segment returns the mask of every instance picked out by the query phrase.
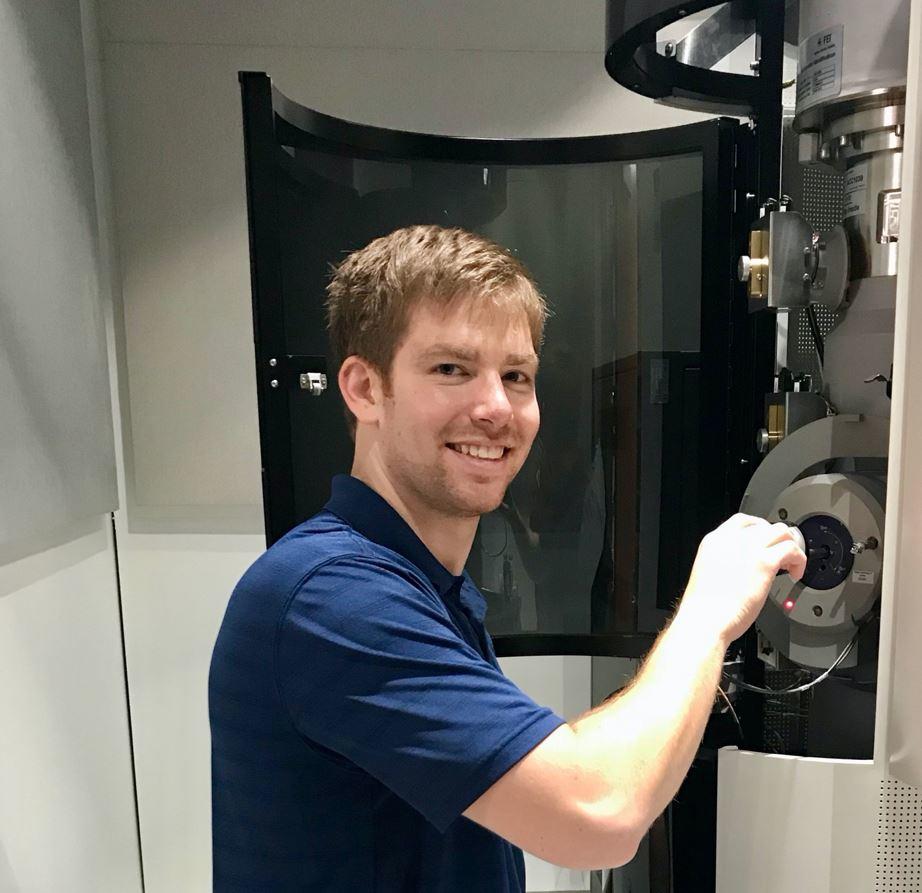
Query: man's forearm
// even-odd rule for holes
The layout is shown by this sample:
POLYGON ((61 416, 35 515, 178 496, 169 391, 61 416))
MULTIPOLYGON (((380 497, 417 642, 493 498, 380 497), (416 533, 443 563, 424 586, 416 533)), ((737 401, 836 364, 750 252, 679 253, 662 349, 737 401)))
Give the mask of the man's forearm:
POLYGON ((573 722, 560 726, 504 775, 465 811, 465 815, 544 859, 572 867, 593 868, 625 863, 632 858, 643 835, 675 794, 699 745, 712 706, 727 643, 743 634, 763 607, 769 587, 780 569, 799 579, 807 561, 787 526, 744 515, 735 515, 702 540, 682 603, 670 628, 661 636, 632 685, 618 697, 573 722))
POLYGON ((576 734, 579 763, 594 770, 600 793, 607 787, 613 810, 629 809, 638 827, 647 828, 671 800, 680 785, 699 746, 713 702, 727 645, 713 631, 699 623, 693 613, 679 611, 670 627, 660 637, 634 681, 623 693, 570 724, 576 734))

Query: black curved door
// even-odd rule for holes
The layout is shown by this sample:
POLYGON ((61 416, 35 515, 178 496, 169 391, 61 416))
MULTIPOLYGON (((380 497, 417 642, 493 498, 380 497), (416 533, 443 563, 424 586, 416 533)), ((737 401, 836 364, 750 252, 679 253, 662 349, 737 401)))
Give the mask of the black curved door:
POLYGON ((334 382, 319 394, 319 376, 327 371, 323 300, 329 266, 349 251, 398 227, 415 223, 436 223, 473 229, 514 250, 532 272, 553 308, 538 384, 543 426, 530 456, 501 509, 482 519, 468 568, 489 601, 488 625, 500 654, 578 653, 636 656, 644 651, 683 587, 699 538, 731 510, 737 495, 727 471, 734 463, 730 411, 737 383, 730 344, 740 307, 734 301, 734 184, 745 146, 738 123, 727 119, 641 134, 554 140, 474 140, 395 132, 336 120, 298 106, 278 93, 264 74, 242 73, 255 331, 267 538, 271 542, 326 503, 331 475, 349 470, 352 452, 334 382))

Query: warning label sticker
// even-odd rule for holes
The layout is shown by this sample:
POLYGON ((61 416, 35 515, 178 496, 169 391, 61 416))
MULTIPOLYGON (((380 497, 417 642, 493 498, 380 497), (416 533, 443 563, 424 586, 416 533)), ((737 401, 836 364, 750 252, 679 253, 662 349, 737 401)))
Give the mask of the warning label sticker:
POLYGON ((866 212, 868 185, 868 162, 861 162, 853 167, 846 173, 844 181, 844 218, 855 216, 866 212))
POLYGON ((836 96, 840 93, 842 76, 842 53, 844 26, 839 25, 811 35, 800 43, 798 70, 796 88, 796 103, 798 111, 820 100, 836 96))
POLYGON ((852 578, 853 582, 858 583, 873 584, 875 580, 875 575, 873 572, 865 571, 854 571, 852 574, 852 578))

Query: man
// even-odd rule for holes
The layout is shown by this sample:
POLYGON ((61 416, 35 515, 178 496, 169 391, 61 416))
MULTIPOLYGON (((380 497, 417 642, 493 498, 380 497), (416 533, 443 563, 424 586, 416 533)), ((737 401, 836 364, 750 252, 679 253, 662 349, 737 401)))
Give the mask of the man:
POLYGON ((631 686, 617 698, 569 723, 540 707, 502 675, 483 625, 484 601, 463 571, 480 515, 496 508, 531 447, 539 422, 535 380, 546 309, 522 264, 492 241, 458 230, 421 226, 399 230, 350 255, 335 272, 329 287, 330 339, 341 362, 338 380, 356 442, 352 475, 337 478, 325 510, 287 534, 251 567, 234 591, 215 646, 209 687, 213 758, 214 889, 471 893, 525 890, 522 848, 557 864, 590 869, 628 862, 649 825, 674 795, 693 758, 714 699, 725 649, 754 619, 779 568, 799 577, 806 561, 785 526, 737 515, 704 539, 680 607, 631 686))

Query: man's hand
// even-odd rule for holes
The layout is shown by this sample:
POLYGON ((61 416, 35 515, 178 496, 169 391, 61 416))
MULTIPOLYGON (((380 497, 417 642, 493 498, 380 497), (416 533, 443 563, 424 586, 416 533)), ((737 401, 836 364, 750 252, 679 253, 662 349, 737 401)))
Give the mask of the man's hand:
POLYGON ((806 556, 796 543, 790 527, 783 523, 770 524, 762 519, 738 513, 706 536, 701 542, 679 613, 706 629, 714 629, 725 646, 744 633, 761 611, 773 580, 779 571, 785 571, 795 579, 800 579, 806 567, 806 556))

